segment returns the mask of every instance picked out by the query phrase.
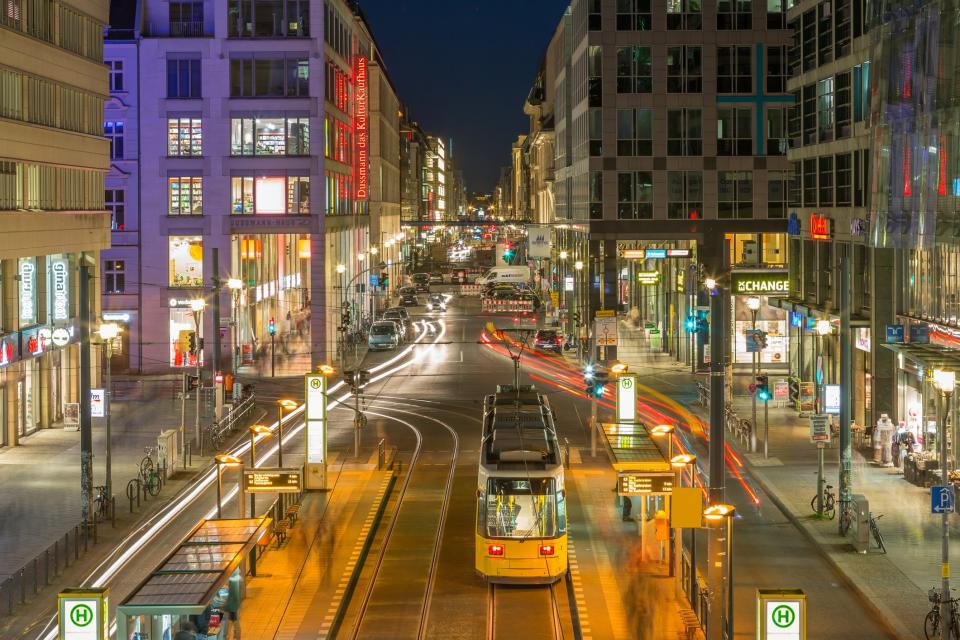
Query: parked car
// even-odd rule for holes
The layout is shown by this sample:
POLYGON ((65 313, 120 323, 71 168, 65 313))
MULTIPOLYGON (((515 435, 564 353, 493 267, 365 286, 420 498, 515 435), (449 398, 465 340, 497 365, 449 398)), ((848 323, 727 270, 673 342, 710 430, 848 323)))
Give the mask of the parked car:
POLYGON ((445 312, 447 308, 446 303, 446 299, 444 295, 438 293, 434 293, 429 296, 427 304, 427 311, 438 311, 445 312))
POLYGON ((393 349, 397 348, 402 341, 400 325, 396 322, 389 320, 382 320, 373 323, 370 328, 368 335, 368 347, 370 350, 393 349))
POLYGON ((432 271, 429 275, 429 284, 444 284, 444 277, 442 271, 432 271))
POLYGON ((413 285, 418 293, 421 292, 430 292, 430 277, 428 273, 415 273, 411 278, 413 285))
POLYGON ((562 353, 563 341, 559 331, 555 329, 541 329, 537 331, 534 340, 534 348, 552 351, 558 353, 562 353))

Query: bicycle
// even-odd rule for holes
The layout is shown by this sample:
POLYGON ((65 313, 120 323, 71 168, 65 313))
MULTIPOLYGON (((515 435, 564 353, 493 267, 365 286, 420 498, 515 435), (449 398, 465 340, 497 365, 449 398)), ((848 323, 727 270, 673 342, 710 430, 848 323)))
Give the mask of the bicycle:
POLYGON ((887 553, 882 536, 878 527, 877 521, 884 516, 881 514, 875 517, 874 517, 872 513, 869 516, 869 520, 870 530, 879 549, 885 554, 887 553))
POLYGON ((95 492, 94 503, 94 510, 95 518, 100 521, 105 521, 109 516, 109 500, 106 494, 106 486, 104 485, 94 487, 95 492))
POLYGON ((144 449, 146 456, 141 460, 139 469, 141 481, 144 487, 149 494, 153 496, 159 495, 161 487, 161 483, 160 472, 156 467, 153 460, 154 447, 147 446, 144 449))
MULTIPOLYGON (((926 640, 941 640, 940 628, 941 620, 940 606, 942 601, 940 592, 937 588, 933 588, 928 591, 928 599, 933 605, 931 610, 926 616, 924 620, 924 631, 926 640)), ((958 618, 957 605, 958 599, 949 599, 945 602, 950 606, 950 634, 951 640, 960 640, 960 618, 958 618)))
MULTIPOLYGON (((836 514, 836 494, 832 491, 833 487, 832 485, 826 485, 823 493, 822 500, 823 515, 827 517, 828 519, 833 520, 836 514)), ((813 512, 817 512, 817 500, 818 496, 815 495, 811 501, 811 509, 813 512)))

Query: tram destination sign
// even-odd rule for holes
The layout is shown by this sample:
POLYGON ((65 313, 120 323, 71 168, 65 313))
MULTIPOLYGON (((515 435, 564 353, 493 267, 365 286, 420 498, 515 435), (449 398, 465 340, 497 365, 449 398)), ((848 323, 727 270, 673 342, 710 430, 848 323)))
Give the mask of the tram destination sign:
POLYGON ((249 493, 297 493, 302 491, 302 474, 300 469, 280 468, 243 469, 243 491, 249 493))
POLYGON ((733 295, 751 295, 786 296, 789 292, 789 285, 788 272, 784 270, 764 270, 760 271, 734 271, 730 273, 731 285, 731 291, 733 295))
POLYGON ((657 472, 627 471, 618 473, 617 480, 617 487, 618 495, 625 496, 661 494, 669 494, 673 489, 674 476, 673 472, 657 472))

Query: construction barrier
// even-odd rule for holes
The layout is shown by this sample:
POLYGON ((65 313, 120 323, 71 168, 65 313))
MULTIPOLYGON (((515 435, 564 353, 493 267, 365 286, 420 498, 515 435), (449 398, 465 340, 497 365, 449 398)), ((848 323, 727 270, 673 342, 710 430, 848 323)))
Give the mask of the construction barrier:
POLYGON ((503 313, 530 313, 534 311, 533 300, 515 300, 503 299, 483 298, 481 305, 481 312, 503 313))
POLYGON ((460 290, 459 295, 461 296, 476 297, 480 296, 482 291, 483 287, 482 285, 472 284, 460 284, 460 290))

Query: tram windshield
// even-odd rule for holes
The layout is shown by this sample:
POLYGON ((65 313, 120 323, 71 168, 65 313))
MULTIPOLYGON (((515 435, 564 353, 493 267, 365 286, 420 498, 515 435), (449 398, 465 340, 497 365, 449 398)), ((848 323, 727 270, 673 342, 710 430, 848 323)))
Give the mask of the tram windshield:
POLYGON ((486 497, 486 535, 490 537, 511 538, 552 537, 557 535, 557 496, 553 478, 514 479, 510 478, 491 478, 488 482, 488 489, 486 497))

